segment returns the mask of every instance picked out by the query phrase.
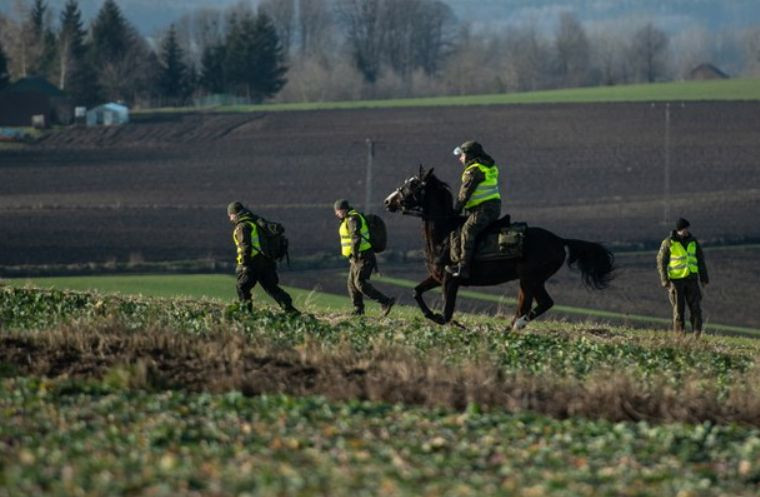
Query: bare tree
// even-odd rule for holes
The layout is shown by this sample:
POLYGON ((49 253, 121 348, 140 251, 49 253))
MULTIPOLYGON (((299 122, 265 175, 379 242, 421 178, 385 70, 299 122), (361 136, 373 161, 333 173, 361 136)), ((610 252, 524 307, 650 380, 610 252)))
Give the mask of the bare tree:
POLYGON ((296 5, 295 0, 263 0, 260 4, 260 9, 267 14, 273 23, 285 54, 289 54, 294 37, 295 27, 295 19, 296 5))
POLYGON ((541 38, 535 26, 527 26, 509 32, 504 43, 504 48, 507 54, 506 83, 509 89, 520 91, 531 91, 541 89, 550 86, 550 79, 548 63, 550 59, 550 52, 547 42, 541 38))
POLYGON ((332 42, 332 33, 333 19, 330 10, 329 0, 298 0, 297 24, 298 28, 299 52, 301 56, 324 54, 331 49, 332 42))
POLYGON ((634 35, 631 46, 631 59, 636 73, 639 79, 652 83, 663 77, 665 73, 665 58, 669 40, 666 34, 650 22, 645 25, 637 31, 634 35))
POLYGON ((575 16, 568 12, 561 14, 554 45, 556 53, 556 67, 558 82, 561 87, 573 87, 585 85, 589 82, 590 58, 590 47, 587 35, 583 27, 575 16))
POLYGON ((594 35, 590 43, 592 56, 592 64, 595 68, 598 74, 597 81, 601 84, 610 86, 629 82, 630 78, 630 72, 628 56, 628 49, 621 39, 616 29, 599 33, 594 35))
POLYGON ((379 77, 382 53, 381 48, 382 44, 381 19, 381 0, 336 0, 336 10, 339 20, 346 30, 346 39, 356 65, 366 81, 372 83, 379 77))

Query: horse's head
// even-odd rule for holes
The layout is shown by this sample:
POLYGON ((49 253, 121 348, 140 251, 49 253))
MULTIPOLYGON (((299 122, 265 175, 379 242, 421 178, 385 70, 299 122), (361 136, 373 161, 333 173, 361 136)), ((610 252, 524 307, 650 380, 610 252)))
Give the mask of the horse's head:
POLYGON ((384 205, 389 212, 393 212, 400 211, 404 214, 423 216, 424 212, 426 190, 428 186, 428 181, 432 176, 433 168, 426 172, 421 165, 419 176, 414 176, 409 178, 399 187, 384 200, 384 205))

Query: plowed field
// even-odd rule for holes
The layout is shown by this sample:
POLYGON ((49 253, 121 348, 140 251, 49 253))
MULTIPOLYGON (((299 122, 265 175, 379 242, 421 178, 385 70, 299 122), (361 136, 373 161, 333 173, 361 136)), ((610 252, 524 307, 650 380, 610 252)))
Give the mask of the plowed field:
MULTIPOLYGON (((337 197, 347 197, 363 208, 365 190, 366 138, 375 140, 373 200, 377 212, 382 198, 417 170, 418 163, 436 167, 438 175, 456 187, 461 169, 450 150, 466 139, 477 138, 500 165, 505 210, 518 220, 545 227, 565 237, 601 241, 615 247, 655 249, 679 215, 688 218, 697 237, 704 243, 760 241, 760 103, 672 103, 667 151, 664 104, 625 104, 498 106, 370 110, 346 110, 241 114, 170 114, 149 118, 118 128, 72 128, 56 132, 32 148, 0 151, 0 265, 209 258, 231 260, 234 254, 224 206, 232 200, 241 200, 260 214, 286 224, 294 257, 337 251, 337 226, 330 207, 337 197), (670 170, 670 192, 666 200, 665 173, 666 159, 670 170)), ((391 234, 390 249, 396 252, 421 248, 419 220, 384 214, 391 234)), ((742 324, 742 319, 715 319, 721 322, 742 324)))

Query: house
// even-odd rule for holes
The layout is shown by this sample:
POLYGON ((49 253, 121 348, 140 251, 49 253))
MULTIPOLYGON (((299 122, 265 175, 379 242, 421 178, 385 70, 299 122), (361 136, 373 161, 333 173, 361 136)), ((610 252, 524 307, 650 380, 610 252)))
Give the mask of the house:
POLYGON ((0 92, 0 126, 28 127, 33 125, 33 121, 41 122, 42 126, 46 127, 55 124, 69 124, 73 119, 73 106, 71 100, 65 93, 42 77, 33 76, 19 79, 0 92))
POLYGON ((692 80, 704 80, 729 79, 728 75, 713 65, 708 63, 704 63, 699 65, 690 71, 687 79, 692 80))
POLYGON ((124 105, 111 102, 89 109, 86 113, 86 126, 96 126, 103 125, 107 126, 125 124, 129 122, 129 109, 124 105))

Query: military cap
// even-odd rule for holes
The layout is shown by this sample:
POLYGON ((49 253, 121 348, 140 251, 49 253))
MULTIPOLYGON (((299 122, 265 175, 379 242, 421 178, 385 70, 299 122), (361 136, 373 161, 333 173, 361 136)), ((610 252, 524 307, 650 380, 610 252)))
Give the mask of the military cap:
POLYGON ((335 201, 334 206, 334 210, 349 210, 350 206, 348 200, 344 199, 339 199, 335 201))
POLYGON ((235 214, 237 214, 243 210, 244 210, 244 207, 242 203, 238 201, 234 201, 228 205, 227 210, 228 215, 235 214))
POLYGON ((478 157, 484 153, 482 145, 475 141, 469 140, 456 147, 453 152, 455 156, 459 156, 463 153, 469 157, 478 157))
POLYGON ((676 223, 676 230, 679 231, 683 229, 688 228, 690 225, 689 221, 683 218, 679 218, 676 223))

